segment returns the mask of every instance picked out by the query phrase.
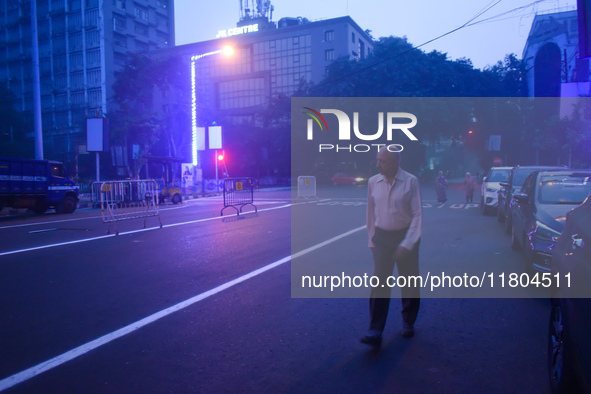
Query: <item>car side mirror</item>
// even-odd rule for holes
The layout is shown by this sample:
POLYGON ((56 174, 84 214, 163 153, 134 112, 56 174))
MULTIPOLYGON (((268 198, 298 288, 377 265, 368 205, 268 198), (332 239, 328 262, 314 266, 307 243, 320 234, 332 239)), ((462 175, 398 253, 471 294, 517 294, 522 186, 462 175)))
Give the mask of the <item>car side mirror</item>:
POLYGON ((487 177, 486 176, 482 178, 482 182, 486 182, 487 181, 487 177))
POLYGON ((529 197, 526 193, 520 192, 516 192, 513 196, 514 199, 521 203, 528 203, 529 201, 529 197))
POLYGON ((505 181, 501 182, 500 181, 500 186, 504 188, 508 188, 509 187, 509 183, 505 181))

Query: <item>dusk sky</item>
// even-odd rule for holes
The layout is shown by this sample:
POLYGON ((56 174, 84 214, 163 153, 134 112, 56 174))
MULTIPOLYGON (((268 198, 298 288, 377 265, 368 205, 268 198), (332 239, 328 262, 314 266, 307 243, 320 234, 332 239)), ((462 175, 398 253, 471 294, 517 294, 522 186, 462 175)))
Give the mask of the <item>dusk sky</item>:
MULTIPOLYGON (((541 13, 576 10, 576 0, 448 0, 444 1, 428 0, 400 1, 374 0, 270 0, 274 7, 273 20, 277 21, 283 17, 304 17, 312 21, 350 15, 364 30, 369 29, 375 38, 386 36, 406 36, 412 44, 419 45, 466 24, 477 23, 460 29, 421 48, 426 51, 436 50, 448 54, 451 59, 465 57, 471 59, 475 67, 480 68, 494 64, 508 53, 516 53, 520 59, 535 12, 541 13)), ((176 32, 176 46, 184 44, 214 39, 218 31, 236 26, 240 11, 239 0, 174 0, 176 32)))

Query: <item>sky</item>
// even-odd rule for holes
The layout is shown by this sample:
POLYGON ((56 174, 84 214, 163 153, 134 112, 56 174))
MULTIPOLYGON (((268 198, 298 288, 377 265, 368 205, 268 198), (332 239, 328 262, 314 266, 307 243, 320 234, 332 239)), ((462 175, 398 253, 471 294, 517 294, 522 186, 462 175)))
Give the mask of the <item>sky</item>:
MULTIPOLYGON (((503 59, 507 53, 516 53, 520 59, 535 14, 576 9, 576 0, 270 0, 274 8, 272 18, 275 22, 284 17, 304 17, 312 21, 334 18, 349 15, 364 30, 369 29, 376 39, 383 36, 406 36, 409 42, 417 46, 458 28, 459 29, 422 47, 427 52, 434 50, 448 54, 450 59, 469 58, 476 68, 483 68, 503 59)), ((176 45, 180 45, 214 39, 218 31, 236 26, 240 13, 240 0, 174 0, 176 45)))

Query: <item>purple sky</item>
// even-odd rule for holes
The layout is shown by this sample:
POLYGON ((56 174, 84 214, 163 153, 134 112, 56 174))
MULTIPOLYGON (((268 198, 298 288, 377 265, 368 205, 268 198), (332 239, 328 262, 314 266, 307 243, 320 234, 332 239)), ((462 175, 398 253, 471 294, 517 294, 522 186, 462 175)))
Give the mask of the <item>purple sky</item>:
MULTIPOLYGON (((271 0, 274 7, 273 20, 277 21, 283 17, 305 17, 312 21, 349 15, 364 29, 371 29, 373 37, 390 36, 406 36, 412 44, 419 45, 463 25, 485 10, 487 10, 472 22, 485 21, 475 25, 462 28, 423 47, 425 51, 437 50, 448 54, 451 59, 467 57, 479 68, 494 64, 508 53, 516 53, 520 58, 535 12, 543 12, 572 10, 576 8, 576 0, 444 0, 308 0, 271 0)), ((214 39, 219 30, 235 27, 239 17, 239 0, 175 0, 176 45, 214 39)))

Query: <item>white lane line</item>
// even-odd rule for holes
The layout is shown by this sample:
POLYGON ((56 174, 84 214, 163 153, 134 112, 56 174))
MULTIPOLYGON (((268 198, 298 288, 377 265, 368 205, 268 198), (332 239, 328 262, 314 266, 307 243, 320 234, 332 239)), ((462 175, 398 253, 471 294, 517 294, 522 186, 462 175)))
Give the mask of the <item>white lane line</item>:
MULTIPOLYGON (((75 218, 69 219, 53 220, 41 222, 37 222, 20 224, 16 225, 0 226, 0 230, 7 229, 23 227, 27 227, 39 225, 45 225, 50 224, 67 222, 84 220, 101 219, 101 216, 91 216, 87 217, 75 218)), ((208 197, 207 198, 187 200, 184 201, 185 204, 196 205, 210 205, 219 204, 222 198, 215 199, 208 197)), ((187 205, 183 205, 179 206, 165 207, 160 207, 158 211, 165 211, 178 209, 187 207, 187 205)), ((274 200, 275 203, 282 204, 289 203, 289 201, 274 200)))
POLYGON ((48 229, 43 229, 31 231, 29 231, 29 234, 45 232, 54 231, 58 230, 58 228, 50 228, 48 229))
MULTIPOLYGON (((10 255, 15 254, 32 251, 45 249, 55 247, 87 242, 117 236, 114 234, 108 234, 106 235, 59 243, 46 245, 10 251, 0 253, 0 256, 10 255)), ((204 222, 214 220, 221 220, 230 216, 217 216, 208 218, 194 220, 185 222, 163 225, 163 228, 173 227, 204 222)), ((148 228, 128 231, 119 233, 119 236, 155 230, 159 229, 161 227, 150 227, 148 228)), ((300 204, 289 204, 270 208, 259 209, 258 212, 262 212, 267 211, 284 208, 300 204)), ((242 214, 248 214, 252 212, 245 212, 242 214)))
POLYGON ((40 225, 51 224, 65 222, 84 220, 93 219, 101 219, 101 216, 93 216, 95 217, 90 217, 76 218, 70 219, 56 220, 43 222, 39 222, 20 224, 17 225, 3 226, 0 227, 0 230, 14 228, 31 226, 40 225))
POLYGON ((155 313, 131 324, 91 341, 35 366, 10 376, 0 381, 0 391, 7 389, 63 364, 110 342, 133 332, 149 324, 221 292, 236 285, 295 259, 357 232, 366 228, 366 226, 362 226, 341 234, 289 256, 285 257, 263 267, 188 299, 170 307, 155 313))

